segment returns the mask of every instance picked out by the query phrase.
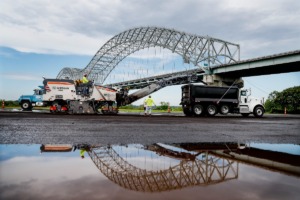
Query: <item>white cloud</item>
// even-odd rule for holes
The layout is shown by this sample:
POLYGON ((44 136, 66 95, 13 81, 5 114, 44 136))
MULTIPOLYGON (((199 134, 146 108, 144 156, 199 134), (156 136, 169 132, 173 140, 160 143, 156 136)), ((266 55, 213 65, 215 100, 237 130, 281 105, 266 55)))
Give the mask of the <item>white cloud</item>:
POLYGON ((75 33, 71 34, 64 34, 52 32, 45 32, 41 33, 37 30, 22 26, 21 27, 13 26, 1 28, 1 37, 7 39, 1 42, 1 46, 8 46, 23 52, 36 52, 40 53, 61 54, 75 54, 90 55, 95 53, 99 47, 99 45, 104 44, 105 39, 96 39, 87 37, 87 36, 75 33), (18 37, 18 34, 22 34, 22 37, 18 37), (17 34, 11 34, 15 32, 17 34))
POLYGON ((3 73, 5 74, 0 74, 0 78, 1 76, 3 80, 4 78, 6 79, 15 80, 30 81, 40 81, 41 79, 41 77, 40 76, 36 76, 28 74, 17 74, 13 73, 7 74, 3 73))
POLYGON ((43 157, 43 154, 39 156, 23 157, 15 157, 9 160, 2 162, 1 174, 3 179, 8 183, 19 181, 17 182, 30 181, 33 176, 33 171, 35 176, 39 177, 39 180, 51 180, 63 177, 66 179, 74 179, 82 177, 89 175, 94 175, 96 170, 95 166, 91 165, 90 160, 86 159, 80 159, 79 155, 76 157, 43 157), (67 170, 55 170, 57 176, 53 178, 53 173, 44 173, 47 172, 51 172, 55 169, 57 169, 57 163, 59 162, 59 169, 69 169, 67 170), (77 166, 75 168, 71 166, 77 166), (44 164, 47 163, 47 165, 44 164), (80 173, 77 172, 80 171, 80 173))
POLYGON ((104 5, 97 11, 97 6, 93 8, 93 2, 89 1, 83 3, 73 3, 73 1, 36 1, 32 0, 27 2, 19 1, 14 2, 8 1, 1 1, 0 5, 2 9, 0 15, 3 20, 0 20, 1 26, 1 38, 0 45, 14 48, 20 51, 29 52, 64 54, 77 54, 90 55, 95 53, 99 47, 103 45, 111 36, 106 34, 106 29, 102 29, 102 25, 101 20, 109 20, 104 15, 104 19, 98 18, 96 11, 102 14, 107 12, 104 5))
MULTIPOLYGON (((213 1, 205 1, 189 0, 185 1, 175 0, 162 2, 157 0, 150 1, 142 0, 138 1, 132 0, 123 1, 119 0, 81 1, 61 0, 30 0, 26 1, 18 0, 14 1, 2 0, 0 4, 1 9, 0 14, 1 36, 0 45, 14 48, 21 51, 61 54, 79 54, 92 55, 107 41, 115 35, 130 28, 141 26, 155 26, 166 27, 201 35, 208 35, 237 43, 243 44, 242 51, 252 45, 246 42, 253 41, 262 42, 269 45, 263 48, 272 49, 277 52, 281 52, 280 47, 272 48, 275 42, 279 42, 288 38, 293 41, 284 49, 299 49, 300 29, 300 22, 299 3, 295 0, 280 0, 275 2, 270 0, 241 1, 237 0, 213 1)), ((251 56, 260 54, 259 50, 250 51, 251 56)))

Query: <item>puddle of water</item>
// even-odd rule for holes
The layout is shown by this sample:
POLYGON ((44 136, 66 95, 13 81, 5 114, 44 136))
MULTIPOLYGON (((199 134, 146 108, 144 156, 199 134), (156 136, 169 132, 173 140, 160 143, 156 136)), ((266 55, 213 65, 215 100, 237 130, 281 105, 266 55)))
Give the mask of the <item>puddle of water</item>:
POLYGON ((286 144, 282 145, 249 143, 251 144, 221 143, 198 143, 166 144, 158 143, 149 145, 134 144, 118 145, 72 145, 68 144, 52 145, 0 145, 0 199, 78 199, 82 198, 89 199, 198 199, 253 199, 298 199, 300 186, 300 145, 286 144))
POLYGON ((278 152, 282 152, 290 154, 299 155, 300 155, 300 145, 290 144, 276 144, 258 143, 250 143, 248 146, 257 148, 267 150, 278 152))

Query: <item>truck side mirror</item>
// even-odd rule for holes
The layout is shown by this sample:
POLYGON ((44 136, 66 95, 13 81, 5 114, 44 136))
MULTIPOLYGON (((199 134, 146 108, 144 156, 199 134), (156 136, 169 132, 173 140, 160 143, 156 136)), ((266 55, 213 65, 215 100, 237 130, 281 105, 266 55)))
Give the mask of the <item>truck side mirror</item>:
POLYGON ((248 90, 249 92, 247 96, 251 96, 251 88, 248 90))

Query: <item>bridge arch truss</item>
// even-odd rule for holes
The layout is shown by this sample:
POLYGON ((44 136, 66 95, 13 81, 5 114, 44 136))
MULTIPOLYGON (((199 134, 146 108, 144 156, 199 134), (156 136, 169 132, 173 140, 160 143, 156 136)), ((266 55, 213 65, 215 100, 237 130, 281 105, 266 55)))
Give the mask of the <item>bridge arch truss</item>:
POLYGON ((240 45, 229 42, 207 36, 200 36, 165 28, 153 27, 140 27, 127 30, 115 36, 105 43, 97 52, 89 63, 84 69, 70 68, 63 68, 58 74, 57 78, 63 78, 68 77, 71 79, 80 79, 83 74, 87 73, 90 80, 94 80, 96 83, 103 84, 107 77, 118 64, 128 56, 139 50, 152 47, 159 47, 168 49, 172 52, 182 56, 185 63, 191 63, 196 66, 201 67, 206 71, 210 71, 210 67, 216 65, 232 63, 240 60, 240 45))
POLYGON ((164 170, 160 170, 156 171, 141 169, 132 165, 125 160, 111 147, 94 147, 88 153, 90 157, 98 169, 109 179, 113 182, 125 188, 136 191, 145 192, 157 192, 174 190, 196 185, 201 186, 216 184, 238 178, 238 163, 229 159, 218 157, 207 152, 205 154, 206 159, 202 160, 197 159, 193 160, 183 160, 177 165, 168 168, 164 170))

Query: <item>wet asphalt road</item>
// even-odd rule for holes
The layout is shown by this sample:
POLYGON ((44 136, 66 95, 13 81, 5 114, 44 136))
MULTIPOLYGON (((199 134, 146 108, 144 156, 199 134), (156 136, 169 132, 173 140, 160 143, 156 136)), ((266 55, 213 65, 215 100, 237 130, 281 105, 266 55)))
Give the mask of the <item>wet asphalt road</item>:
POLYGON ((242 142, 285 143, 300 144, 300 116, 267 115, 263 118, 256 118, 252 117, 244 118, 239 115, 223 116, 216 116, 212 118, 205 118, 185 117, 180 114, 166 114, 162 115, 156 114, 151 117, 146 117, 138 113, 136 114, 102 115, 55 115, 48 113, 20 112, 0 112, 0 144, 7 144, 76 144, 80 143, 99 144, 128 144, 133 143, 148 144, 160 142, 163 143, 179 143, 210 142, 242 142))

